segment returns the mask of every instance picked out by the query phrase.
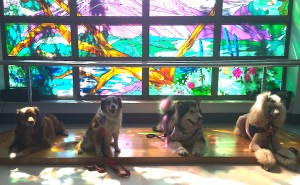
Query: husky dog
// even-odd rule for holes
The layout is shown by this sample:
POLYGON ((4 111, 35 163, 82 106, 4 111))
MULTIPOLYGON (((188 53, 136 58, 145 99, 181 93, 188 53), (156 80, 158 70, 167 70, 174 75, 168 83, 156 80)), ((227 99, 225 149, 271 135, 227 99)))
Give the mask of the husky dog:
POLYGON ((108 97, 101 99, 101 104, 95 115, 90 123, 88 128, 81 142, 79 147, 78 154, 80 154, 87 150, 96 149, 96 156, 112 156, 110 148, 110 144, 113 138, 113 145, 116 153, 121 151, 118 145, 119 134, 121 126, 122 120, 122 101, 120 97, 114 96, 108 96, 108 97))
POLYGON ((28 155, 34 152, 36 152, 42 149, 52 147, 53 141, 58 135, 67 136, 68 134, 62 122, 59 121, 55 116, 51 114, 41 115, 38 107, 25 107, 16 110, 15 118, 16 122, 16 127, 14 133, 14 139, 12 143, 9 147, 9 156, 11 159, 14 158, 28 155))
POLYGON ((276 160, 277 161, 284 166, 292 170, 296 170, 297 166, 297 152, 295 149, 291 149, 283 148, 280 143, 278 133, 280 129, 284 124, 286 116, 286 109, 279 96, 275 94, 271 94, 270 92, 263 92, 257 96, 256 101, 251 108, 249 113, 241 116, 237 120, 235 129, 234 130, 234 134, 248 138, 251 140, 249 147, 251 151, 255 152, 255 156, 257 160, 262 166, 266 171, 270 171, 276 164, 276 160))
POLYGON ((206 142, 204 136, 202 128, 202 113, 200 107, 200 102, 184 101, 179 101, 174 104, 170 97, 169 97, 161 101, 160 107, 162 114, 162 118, 158 126, 153 128, 162 128, 163 132, 166 137, 166 143, 168 147, 175 153, 182 156, 188 156, 189 153, 186 147, 190 147, 192 150, 192 156, 199 156, 204 154, 206 142))

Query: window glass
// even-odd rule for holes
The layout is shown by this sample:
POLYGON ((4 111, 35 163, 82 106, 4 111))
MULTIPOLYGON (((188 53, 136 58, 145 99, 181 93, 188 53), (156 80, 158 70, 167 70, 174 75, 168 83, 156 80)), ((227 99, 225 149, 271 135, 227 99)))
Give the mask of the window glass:
POLYGON ((25 56, 38 56, 47 58, 62 57, 67 57, 72 55, 71 47, 71 38, 70 27, 69 25, 55 24, 51 23, 33 24, 26 24, 12 23, 5 25, 6 37, 6 48, 8 56, 16 56, 20 57, 25 56))
POLYGON ((142 26, 133 25, 129 25, 111 26, 105 24, 99 25, 84 24, 78 27, 78 40, 79 56, 82 57, 142 57, 142 26))
POLYGON ((161 26, 150 26, 149 47, 149 56, 152 57, 208 57, 213 55, 214 30, 214 26, 211 24, 201 24, 197 25, 177 25, 169 26, 165 25, 161 26))
MULTIPOLYGON (((261 88, 263 75, 263 67, 224 67, 219 69, 218 91, 218 95, 255 95, 261 92, 261 88)), ((282 79, 283 67, 268 67, 266 71, 266 85, 265 90, 269 90, 269 91, 281 89, 282 85, 282 79)))
MULTIPOLYGON (((69 96, 73 96, 73 84, 72 67, 66 66, 31 66, 30 71, 31 71, 31 75, 32 87, 40 90, 42 95, 46 95, 69 96)), ((27 87, 27 72, 24 67, 20 66, 12 65, 8 65, 9 80, 9 84, 10 88, 27 87)))
POLYGON ((124 67, 79 67, 80 81, 80 96, 91 95, 142 95, 142 68, 124 67))
POLYGON ((173 68, 163 67, 149 67, 149 94, 152 95, 202 95, 206 96, 211 95, 211 84, 212 68, 198 67, 200 68, 180 67, 173 68))
POLYGON ((286 25, 279 24, 269 25, 270 24, 260 25, 241 24, 239 25, 223 25, 222 28, 220 48, 220 55, 223 56, 284 56, 285 51, 286 37, 286 25))
POLYGON ((69 16, 70 14, 69 0, 62 0, 56 1, 48 0, 44 1, 32 0, 3 0, 4 10, 4 15, 7 16, 69 16))
POLYGON ((289 4, 289 0, 223 0, 223 15, 226 16, 271 16, 288 15, 289 4))
POLYGON ((141 16, 142 14, 142 0, 90 0, 76 0, 77 4, 77 10, 80 16, 141 16))
POLYGON ((150 4, 150 16, 212 16, 214 15, 215 7, 216 0, 149 0, 150 4))

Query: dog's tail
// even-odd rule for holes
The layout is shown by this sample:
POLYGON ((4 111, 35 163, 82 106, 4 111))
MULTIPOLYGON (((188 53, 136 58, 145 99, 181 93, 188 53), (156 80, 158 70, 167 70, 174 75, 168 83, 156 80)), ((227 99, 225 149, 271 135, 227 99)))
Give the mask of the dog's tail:
POLYGON ((165 132, 166 125, 168 118, 168 111, 169 113, 172 108, 173 104, 171 97, 167 97, 167 98, 162 100, 160 103, 159 108, 161 115, 162 115, 161 120, 158 124, 158 125, 152 128, 153 131, 158 132, 165 132))
POLYGON ((168 97, 164 99, 160 102, 160 107, 159 107, 162 114, 164 114, 168 111, 172 109, 173 103, 171 97, 168 97))

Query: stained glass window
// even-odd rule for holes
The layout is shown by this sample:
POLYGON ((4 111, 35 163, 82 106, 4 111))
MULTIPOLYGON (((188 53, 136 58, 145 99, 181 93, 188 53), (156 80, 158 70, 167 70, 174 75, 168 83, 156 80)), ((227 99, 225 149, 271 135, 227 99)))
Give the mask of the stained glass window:
POLYGON ((47 23, 37 24, 26 24, 12 23, 5 25, 6 37, 6 47, 8 56, 39 56, 48 58, 59 57, 64 57, 71 56, 71 39, 70 26, 68 25, 47 23))
POLYGON ((78 40, 79 56, 82 57, 142 57, 142 26, 130 25, 110 26, 105 24, 99 25, 83 24, 85 25, 78 26, 78 40))
POLYGON ((223 56, 284 56, 286 40, 286 25, 279 24, 265 25, 256 25, 243 24, 239 25, 222 25, 221 44, 220 55, 223 56))
POLYGON ((165 26, 167 25, 161 26, 150 26, 149 51, 149 56, 152 57, 202 57, 213 56, 214 28, 213 24, 204 24, 200 23, 199 25, 183 25, 165 26))
POLYGON ((79 67, 80 75, 80 93, 82 96, 87 95, 142 95, 142 68, 122 67, 79 67))
MULTIPOLYGON (((42 95, 47 95, 68 96, 73 96, 73 84, 72 67, 66 66, 32 66, 30 69, 31 73, 32 87, 39 89, 42 95)), ((20 66, 13 65, 9 65, 8 67, 9 79, 9 83, 11 88, 22 87, 27 87, 27 72, 24 67, 20 66)))
POLYGON ((9 16, 69 16, 70 14, 69 0, 62 0, 56 1, 50 0, 46 1, 28 0, 3 0, 4 8, 4 15, 9 16))
MULTIPOLYGON (((32 85, 41 89, 43 95, 78 98, 78 95, 87 98, 100 95, 117 95, 145 99, 155 99, 162 95, 183 96, 189 97, 200 96, 210 99, 254 95, 260 92, 262 88, 262 82, 266 82, 266 90, 280 89, 284 87, 283 81, 286 72, 283 67, 274 67, 266 68, 266 77, 262 67, 241 66, 219 67, 196 66, 191 64, 200 61, 225 61, 236 60, 240 62, 246 60, 287 59, 291 21, 292 17, 290 10, 293 3, 289 0, 166 0, 47 0, 4 0, 1 6, 2 48, 3 59, 19 61, 26 60, 56 60, 79 61, 86 64, 91 61, 100 65, 96 66, 81 65, 75 66, 31 66, 32 85), (170 63, 173 65, 156 65, 155 63, 170 63), (142 67, 130 64, 147 64, 142 67), (118 62, 118 66, 110 65, 110 61, 114 64, 118 62), (151 61, 150 66, 146 63, 151 61)), ((26 70, 22 67, 14 65, 4 66, 8 76, 8 88, 26 88, 26 70)))
POLYGON ((166 67, 149 67, 149 94, 152 95, 202 95, 206 96, 211 95, 211 83, 212 69, 204 67, 195 68, 183 67, 170 68, 166 67))

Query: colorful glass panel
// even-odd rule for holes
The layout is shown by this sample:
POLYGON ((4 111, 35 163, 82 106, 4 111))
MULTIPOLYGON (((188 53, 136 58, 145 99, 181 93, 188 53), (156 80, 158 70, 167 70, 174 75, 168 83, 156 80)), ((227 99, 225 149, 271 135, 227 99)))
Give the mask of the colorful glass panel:
POLYGON ((79 67, 80 81, 80 96, 89 95, 142 95, 142 68, 124 67, 79 67))
POLYGON ((3 0, 4 10, 4 15, 7 16, 69 16, 70 14, 69 0, 61 0, 57 1, 51 0, 42 1, 38 0, 3 0))
MULTIPOLYGON (((219 69, 218 93, 218 95, 253 95, 257 94, 261 92, 261 88, 263 75, 263 67, 224 67, 219 69)), ((265 90, 272 91, 276 90, 280 90, 282 86, 283 67, 268 67, 266 71, 266 85, 265 90)))
POLYGON ((142 16, 142 0, 133 0, 135 1, 129 0, 77 0, 77 7, 78 15, 83 16, 142 16))
POLYGON ((280 56, 284 56, 285 51, 286 37, 286 25, 279 24, 269 25, 256 25, 242 24, 240 25, 223 25, 222 28, 220 48, 220 56, 280 56))
POLYGON ((211 95, 211 88, 212 68, 200 67, 201 68, 176 67, 178 68, 158 67, 149 67, 149 95, 205 95, 203 96, 211 95))
POLYGON ((47 58, 62 57, 67 57, 72 55, 71 47, 71 40, 70 25, 65 25, 48 23, 36 24, 18 24, 12 23, 5 25, 6 35, 6 48, 8 56, 39 56, 47 58))
POLYGON ((198 25, 191 25, 157 26, 150 26, 149 51, 149 56, 152 57, 206 57, 213 56, 213 46, 214 38, 213 40, 214 32, 214 26, 211 24, 200 24, 198 25))
POLYGON ((224 67, 219 69, 218 91, 218 95, 253 95, 257 94, 261 92, 261 87, 263 72, 263 68, 259 67, 224 67))
POLYGON ((85 24, 78 27, 78 38, 79 56, 82 57, 100 57, 98 56, 105 57, 142 57, 142 26, 130 25, 111 26, 105 25, 93 25, 85 24))
POLYGON ((216 0, 208 0, 210 1, 204 0, 149 0, 150 4, 150 16, 213 16, 215 12, 215 8, 216 0))
POLYGON ((279 16, 288 15, 289 4, 289 0, 223 0, 223 13, 221 13, 225 16, 279 16))
POLYGON ((283 71, 283 67, 268 67, 266 71, 266 87, 265 89, 269 91, 280 90, 282 89, 283 71))
MULTIPOLYGON (((40 90, 42 95, 46 95, 69 96, 73 96, 73 84, 72 67, 68 66, 31 66, 30 71, 31 69, 31 73, 32 87, 40 90)), ((26 71, 24 67, 20 66, 12 65, 8 65, 9 80, 9 84, 10 88, 27 87, 27 82, 26 71)))

